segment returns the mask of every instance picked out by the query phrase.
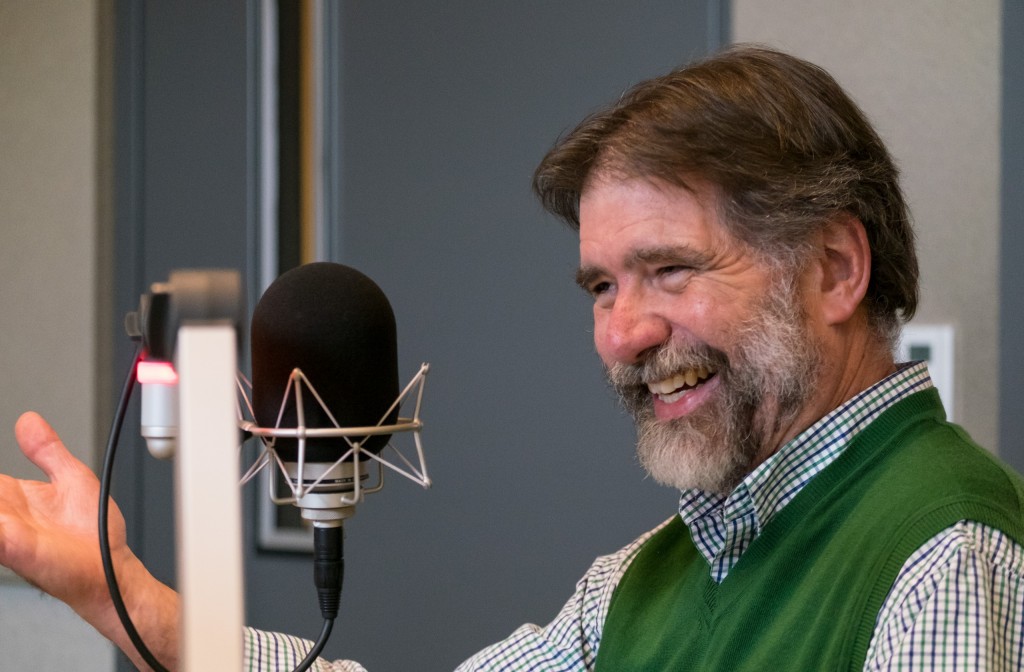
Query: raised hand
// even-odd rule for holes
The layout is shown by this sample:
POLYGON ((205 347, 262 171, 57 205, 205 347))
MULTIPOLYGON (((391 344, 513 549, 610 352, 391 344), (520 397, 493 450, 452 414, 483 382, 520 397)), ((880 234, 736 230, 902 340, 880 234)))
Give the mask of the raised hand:
MULTIPOLYGON (((21 416, 15 426, 16 439, 25 456, 41 470, 48 480, 44 482, 16 479, 0 474, 0 564, 8 567, 27 581, 66 603, 88 622, 119 646, 144 669, 116 614, 107 589, 100 557, 97 527, 99 482, 91 470, 68 451, 56 433, 40 415, 30 412, 21 416)), ((124 518, 113 504, 108 515, 111 551, 119 584, 132 618, 147 644, 164 665, 172 670, 177 656, 178 601, 175 593, 152 577, 127 547, 124 518)))

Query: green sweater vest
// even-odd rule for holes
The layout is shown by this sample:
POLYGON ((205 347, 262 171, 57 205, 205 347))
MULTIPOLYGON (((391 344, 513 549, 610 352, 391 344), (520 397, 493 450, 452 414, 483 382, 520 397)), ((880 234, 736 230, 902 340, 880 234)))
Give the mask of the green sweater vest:
POLYGON ((916 393, 892 407, 855 438, 845 451, 773 518, 720 585, 712 581, 708 564, 696 549, 684 524, 677 518, 644 544, 614 592, 599 647, 596 670, 602 672, 681 670, 759 671, 790 670, 862 670, 879 609, 905 560, 927 540, 959 520, 970 519, 998 528, 1019 542, 1024 541, 1024 482, 946 420, 935 390, 916 393))

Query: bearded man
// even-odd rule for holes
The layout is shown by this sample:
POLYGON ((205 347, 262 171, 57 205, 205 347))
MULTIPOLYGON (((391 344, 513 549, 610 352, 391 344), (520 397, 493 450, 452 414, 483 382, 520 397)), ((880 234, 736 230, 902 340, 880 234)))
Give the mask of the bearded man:
MULTIPOLYGON (((637 421, 639 458, 655 479, 682 492, 678 514, 616 553, 596 560, 558 616, 546 627, 527 625, 466 661, 459 671, 500 670, 1020 670, 1024 660, 1024 482, 947 420, 924 363, 896 363, 892 355, 901 323, 914 315, 918 294, 913 234, 892 158, 862 113, 828 74, 805 61, 762 48, 738 47, 636 86, 610 107, 593 115, 557 143, 537 169, 533 185, 544 206, 579 231, 579 284, 593 300, 595 344, 613 386, 637 421)), ((84 591, 91 574, 55 578, 56 557, 26 554, 27 542, 6 531, 37 524, 39 514, 0 507, 0 560, 69 602, 132 655, 99 590, 84 591)), ((143 627, 166 660, 175 655, 176 601, 160 589, 120 544, 127 595, 149 607, 143 627)), ((36 417, 19 424, 21 446, 55 481, 88 480, 36 417)), ((247 670, 291 670, 309 646, 280 634, 247 631, 247 670)), ((54 539, 70 527, 59 512, 41 526, 54 539)), ((356 662, 317 662, 315 670, 360 670, 356 662)))
POLYGON ((545 630, 522 630, 469 662, 466 669, 499 669, 511 651, 580 653, 575 669, 620 670, 916 669, 1015 670, 1024 666, 1024 492, 1020 478, 972 443, 961 428, 948 424, 924 364, 896 364, 892 358, 901 322, 913 316, 919 296, 913 234, 892 158, 864 115, 827 73, 807 62, 773 51, 739 46, 703 62, 638 85, 615 104, 585 120, 554 147, 536 171, 534 186, 543 204, 579 231, 579 283, 594 299, 595 346, 626 406, 637 420, 639 457, 655 479, 682 491, 679 515, 619 553, 597 561, 560 617, 545 630))

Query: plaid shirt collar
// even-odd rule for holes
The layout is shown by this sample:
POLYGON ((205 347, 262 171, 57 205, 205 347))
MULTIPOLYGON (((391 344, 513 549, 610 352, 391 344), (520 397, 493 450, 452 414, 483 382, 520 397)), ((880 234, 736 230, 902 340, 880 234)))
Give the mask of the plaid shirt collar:
POLYGON ((709 563, 712 578, 720 583, 767 523, 792 500, 809 481, 837 458, 857 434, 888 408, 912 393, 933 387, 925 362, 902 365, 899 370, 863 391, 828 414, 786 444, 745 478, 729 496, 697 490, 686 490, 681 493, 679 514, 690 530, 695 545, 709 563))

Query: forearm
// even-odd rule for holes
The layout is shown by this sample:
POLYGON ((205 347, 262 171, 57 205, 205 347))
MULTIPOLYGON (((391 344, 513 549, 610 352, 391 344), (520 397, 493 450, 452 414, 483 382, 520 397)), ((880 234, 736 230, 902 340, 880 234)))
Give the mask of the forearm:
MULTIPOLYGON (((120 591, 130 618, 143 642, 159 663, 168 670, 173 671, 178 667, 180 617, 180 603, 176 592, 155 578, 126 547, 115 558, 115 570, 120 591)), ((94 596, 71 606, 78 614, 123 651, 139 670, 150 670, 123 626, 111 598, 107 594, 94 596)), ((102 590, 107 592, 105 581, 102 590)))

